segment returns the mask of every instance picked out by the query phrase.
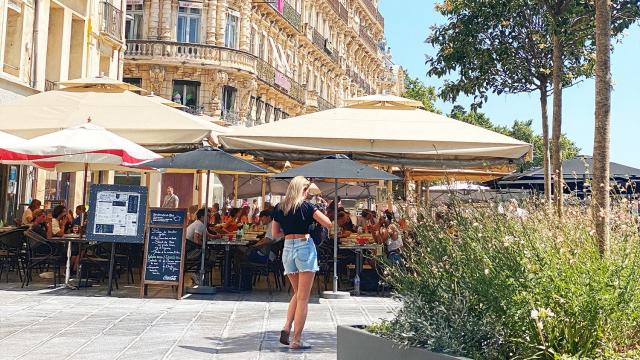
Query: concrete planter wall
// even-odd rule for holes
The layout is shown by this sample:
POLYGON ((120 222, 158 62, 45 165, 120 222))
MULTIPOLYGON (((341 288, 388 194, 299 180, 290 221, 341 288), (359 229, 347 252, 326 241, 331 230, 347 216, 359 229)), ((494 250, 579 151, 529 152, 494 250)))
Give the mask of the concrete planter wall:
POLYGON ((396 344, 389 340, 355 327, 343 326, 338 326, 337 331, 337 360, 355 360, 359 359, 374 360, 387 360, 391 359, 414 360, 457 360, 466 359, 432 352, 423 349, 415 348, 401 348, 396 344))

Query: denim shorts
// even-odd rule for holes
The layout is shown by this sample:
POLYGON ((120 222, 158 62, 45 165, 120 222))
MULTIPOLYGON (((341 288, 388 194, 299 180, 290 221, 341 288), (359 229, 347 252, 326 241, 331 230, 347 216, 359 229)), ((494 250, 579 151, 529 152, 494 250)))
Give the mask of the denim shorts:
POLYGON ((282 256, 285 275, 293 273, 306 272, 315 272, 319 270, 317 259, 317 253, 315 245, 312 239, 301 239, 285 240, 282 256))

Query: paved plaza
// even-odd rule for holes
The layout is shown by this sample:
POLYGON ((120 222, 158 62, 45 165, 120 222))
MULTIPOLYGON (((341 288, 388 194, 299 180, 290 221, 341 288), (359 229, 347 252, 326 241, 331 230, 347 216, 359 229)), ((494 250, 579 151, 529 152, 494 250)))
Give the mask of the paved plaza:
POLYGON ((208 298, 189 297, 179 301, 168 298, 171 292, 151 291, 150 297, 143 299, 137 298, 138 288, 124 286, 111 297, 104 297, 105 287, 95 287, 88 290, 50 289, 35 284, 27 289, 21 289, 19 284, 0 282, 0 359, 243 359, 336 359, 336 325, 367 324, 381 318, 389 318, 398 304, 389 298, 353 297, 348 300, 329 300, 313 298, 310 304, 305 338, 314 348, 305 352, 289 350, 278 343, 279 332, 285 317, 288 297, 286 291, 273 293, 259 292, 240 294, 221 294, 208 298))

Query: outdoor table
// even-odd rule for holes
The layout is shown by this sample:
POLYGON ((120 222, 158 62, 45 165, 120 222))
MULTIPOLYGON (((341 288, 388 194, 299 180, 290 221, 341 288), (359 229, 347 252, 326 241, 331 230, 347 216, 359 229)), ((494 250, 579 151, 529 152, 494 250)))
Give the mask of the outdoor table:
POLYGON ((211 239, 207 241, 207 245, 213 245, 224 246, 225 251, 224 260, 224 275, 222 291, 227 291, 231 290, 230 281, 230 250, 232 246, 244 246, 248 245, 252 242, 248 240, 235 240, 231 241, 222 239, 211 239))
MULTIPOLYGON (((49 240, 60 242, 67 242, 67 254, 65 276, 65 286, 72 289, 76 289, 80 287, 80 281, 78 278, 78 286, 76 287, 70 285, 70 277, 71 263, 70 265, 71 257, 71 246, 73 242, 79 243, 87 243, 86 238, 81 239, 79 234, 66 234, 61 237, 53 237, 49 240)), ((78 249, 78 256, 80 256, 80 249, 78 249)), ((80 267, 78 270, 78 274, 80 274, 80 267)))
POLYGON ((0 227, 0 233, 3 233, 12 231, 18 228, 14 226, 3 226, 5 227, 0 227))
POLYGON ((359 284, 360 274, 362 270, 363 264, 363 250, 378 250, 383 246, 379 244, 372 244, 360 245, 356 244, 352 245, 349 245, 339 245, 339 250, 350 250, 355 252, 356 256, 356 266, 354 280, 354 295, 360 295, 360 288, 359 284))

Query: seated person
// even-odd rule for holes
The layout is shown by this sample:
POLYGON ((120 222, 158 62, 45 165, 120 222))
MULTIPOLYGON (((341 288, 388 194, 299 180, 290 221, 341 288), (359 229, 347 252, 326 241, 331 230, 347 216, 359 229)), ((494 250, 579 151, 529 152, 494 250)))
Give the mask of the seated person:
POLYGON ((400 253, 403 245, 402 232, 399 227, 395 222, 392 213, 386 213, 380 218, 378 230, 374 234, 374 238, 380 243, 386 244, 387 256, 390 261, 397 264, 401 261, 401 257, 400 253))
POLYGON ((353 228, 353 224, 351 221, 349 213, 344 211, 342 211, 338 213, 337 223, 338 223, 340 233, 339 237, 341 238, 345 238, 350 236, 353 232, 355 232, 353 228))
POLYGON ((248 262, 259 263, 265 263, 269 260, 275 260, 275 254, 270 251, 271 246, 282 240, 282 238, 273 239, 272 230, 272 220, 273 222, 271 211, 264 210, 259 213, 259 221, 261 225, 266 225, 267 230, 265 236, 255 244, 249 247, 240 247, 240 252, 244 254, 248 262))
POLYGON ((33 221, 35 218, 34 212, 40 209, 41 207, 41 203, 38 199, 33 199, 30 204, 24 212, 22 216, 21 223, 21 225, 30 225, 33 221))
POLYGON ((83 220, 86 225, 87 218, 86 217, 86 207, 83 205, 77 205, 75 209, 75 215, 77 215, 73 218, 72 225, 75 226, 81 226, 85 225, 82 222, 83 220))
POLYGON ((236 232, 238 229, 240 209, 236 208, 232 208, 229 213, 229 216, 224 219, 223 220, 222 228, 226 234, 227 233, 232 234, 236 232))
MULTIPOLYGON (((186 232, 187 246, 186 261, 195 261, 201 259, 202 251, 202 246, 205 230, 206 232, 205 219, 205 209, 200 209, 195 213, 196 220, 188 226, 186 232)), ((194 285, 199 285, 199 277, 193 273, 192 278, 194 285)), ((209 267, 213 265, 210 260, 205 259, 205 267, 209 267)))
POLYGON ((50 221, 48 221, 46 213, 43 209, 38 209, 32 212, 32 223, 29 229, 42 237, 46 239, 50 239, 52 234, 51 231, 51 225, 50 221))
POLYGON ((51 222, 51 232, 53 237, 60 237, 64 236, 66 226, 69 221, 68 213, 66 207, 63 205, 57 205, 53 210, 51 222))
POLYGON ((362 210, 361 215, 357 220, 357 224, 358 228, 362 228, 364 232, 369 232, 372 227, 376 224, 376 216, 375 212, 367 209, 363 209, 365 210, 362 210))

